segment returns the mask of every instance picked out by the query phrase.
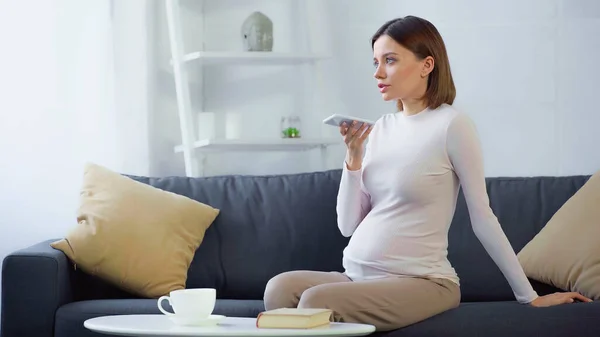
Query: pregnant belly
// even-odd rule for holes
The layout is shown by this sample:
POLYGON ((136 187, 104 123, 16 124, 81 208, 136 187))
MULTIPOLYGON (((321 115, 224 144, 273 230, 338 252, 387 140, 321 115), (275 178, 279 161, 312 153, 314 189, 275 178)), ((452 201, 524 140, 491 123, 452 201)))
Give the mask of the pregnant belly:
POLYGON ((367 218, 357 228, 350 240, 348 247, 348 253, 352 258, 366 262, 387 261, 395 261, 400 263, 409 261, 419 263, 434 263, 440 250, 443 240, 440 240, 439 233, 432 231, 428 231, 423 223, 414 222, 410 223, 406 223, 374 221, 367 218))

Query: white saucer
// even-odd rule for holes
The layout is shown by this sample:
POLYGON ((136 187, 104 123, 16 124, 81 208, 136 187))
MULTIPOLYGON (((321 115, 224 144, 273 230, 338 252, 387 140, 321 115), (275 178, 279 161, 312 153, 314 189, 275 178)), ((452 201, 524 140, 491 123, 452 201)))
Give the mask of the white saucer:
POLYGON ((202 317, 188 316, 166 315, 174 324, 182 326, 213 326, 218 324, 221 320, 226 317, 222 315, 211 315, 207 317, 202 317))

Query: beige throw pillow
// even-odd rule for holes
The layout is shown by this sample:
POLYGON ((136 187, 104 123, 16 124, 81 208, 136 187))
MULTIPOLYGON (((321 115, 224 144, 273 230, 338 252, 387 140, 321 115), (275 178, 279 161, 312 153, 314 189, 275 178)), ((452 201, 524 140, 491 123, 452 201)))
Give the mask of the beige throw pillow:
POLYGON ((168 293, 173 290, 185 288, 188 270, 196 250, 204 239, 205 232, 219 214, 219 210, 181 195, 162 190, 134 180, 95 164, 88 164, 85 168, 84 178, 77 217, 78 223, 65 238, 52 243, 51 246, 62 251, 82 270, 99 277, 129 292, 145 297, 155 298, 168 293))
POLYGON ((545 226, 518 254, 518 258, 527 276, 538 281, 569 291, 575 291, 595 300, 600 299, 600 171, 598 171, 559 209, 545 226))

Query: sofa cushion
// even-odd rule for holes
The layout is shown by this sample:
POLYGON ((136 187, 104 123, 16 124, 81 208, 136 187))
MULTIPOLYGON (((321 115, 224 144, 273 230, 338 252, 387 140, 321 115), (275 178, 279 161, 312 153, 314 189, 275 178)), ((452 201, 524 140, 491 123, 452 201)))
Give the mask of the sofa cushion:
POLYGON ((198 246, 202 243, 206 230, 218 215, 219 210, 183 196, 161 190, 136 181, 95 164, 86 165, 76 225, 64 238, 50 245, 64 252, 77 267, 133 294, 148 297, 156 297, 167 294, 172 290, 185 288, 188 269, 198 246))
POLYGON ((544 228, 519 252, 518 257, 528 277, 566 290, 578 292, 594 300, 600 299, 600 170, 590 178, 587 183, 572 196, 554 215, 544 228))
MULTIPOLYGON (((162 315, 157 306, 157 301, 153 299, 121 299, 117 300, 101 300, 83 301, 70 303, 63 306, 58 309, 56 314, 55 337, 69 337, 73 336, 84 337, 98 336, 98 334, 90 331, 83 326, 83 322, 88 319, 108 315, 145 314, 153 314, 162 315)), ((263 302, 259 300, 217 300, 213 313, 223 315, 230 317, 257 317, 259 312, 264 310, 263 302)), ((167 301, 163 301, 164 308, 172 312, 172 310, 167 301)))
POLYGON ((497 337, 513 336, 518 337, 540 336, 549 337, 580 336, 600 336, 600 325, 596 323, 600 313, 600 303, 576 303, 544 308, 539 308, 521 304, 513 301, 507 302, 499 301, 493 302, 463 303, 458 307, 405 328, 385 333, 378 333, 372 336, 401 337, 428 337, 433 336, 456 337, 474 336, 497 337))

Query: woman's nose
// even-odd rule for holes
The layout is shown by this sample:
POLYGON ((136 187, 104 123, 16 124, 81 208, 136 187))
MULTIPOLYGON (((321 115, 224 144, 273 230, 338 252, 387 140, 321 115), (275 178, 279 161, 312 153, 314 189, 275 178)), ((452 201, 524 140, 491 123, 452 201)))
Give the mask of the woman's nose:
POLYGON ((378 66, 375 71, 374 76, 377 79, 383 79, 385 77, 385 73, 382 68, 381 66, 378 66))

